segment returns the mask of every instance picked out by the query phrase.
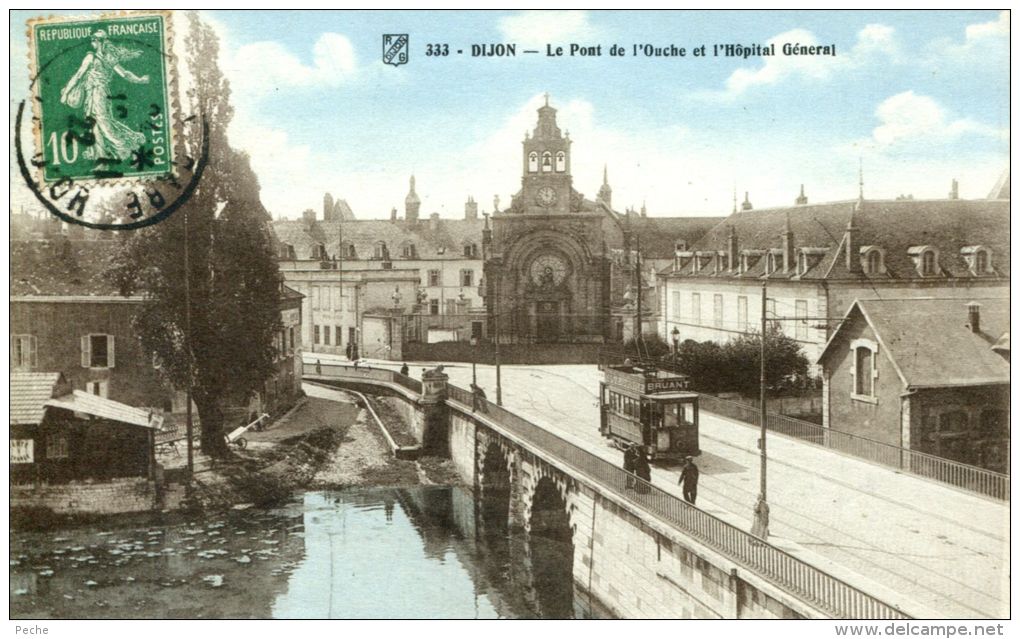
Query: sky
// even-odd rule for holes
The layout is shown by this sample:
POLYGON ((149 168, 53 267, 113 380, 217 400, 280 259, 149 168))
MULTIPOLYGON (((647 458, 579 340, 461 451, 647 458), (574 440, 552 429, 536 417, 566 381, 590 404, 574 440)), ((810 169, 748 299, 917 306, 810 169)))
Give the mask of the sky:
MULTIPOLYGON (((262 188, 262 201, 276 218, 296 218, 307 208, 321 209, 324 192, 347 201, 359 219, 386 218, 394 206, 402 213, 410 174, 415 174, 422 213, 460 218, 468 195, 490 212, 497 194, 503 207, 520 187, 521 141, 534 124, 545 93, 572 140, 574 189, 594 198, 607 165, 615 209, 646 206, 651 216, 726 215, 746 191, 756 208, 792 204, 802 184, 811 202, 856 198, 861 166, 866 197, 946 198, 952 179, 959 179, 961 197, 984 197, 1009 163, 1009 12, 941 11, 684 11, 450 11, 308 12, 212 11, 201 14, 221 38, 220 64, 231 84, 235 115, 229 130, 231 144, 248 152, 262 188), (836 56, 693 57, 691 49, 701 45, 774 43, 835 44, 836 56), (397 68, 381 62, 382 33, 409 34, 410 62, 397 68), (602 44, 602 57, 546 57, 546 45, 565 46, 602 44), (517 43, 517 57, 471 57, 471 44, 517 43), (686 57, 634 57, 633 44, 686 47, 686 57), (449 44, 449 57, 426 56, 429 44, 449 44), (622 58, 607 55, 613 43, 628 49, 622 58)), ((11 23, 12 105, 27 95, 25 12, 13 12, 11 23)), ((12 172, 12 200, 26 197, 12 172)))

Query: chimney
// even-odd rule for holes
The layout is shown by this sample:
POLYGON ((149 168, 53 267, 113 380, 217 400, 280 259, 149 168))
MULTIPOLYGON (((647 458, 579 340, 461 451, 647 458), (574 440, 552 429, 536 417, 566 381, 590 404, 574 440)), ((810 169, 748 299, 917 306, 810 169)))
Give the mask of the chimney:
POLYGON ((302 220, 305 222, 310 224, 316 222, 316 212, 312 209, 305 209, 302 214, 302 220))
POLYGON ((844 242, 846 254, 846 267, 849 272, 854 273, 860 272, 861 268, 860 258, 858 254, 859 248, 857 245, 856 228, 854 225, 854 217, 851 213, 844 235, 844 242))
POLYGON ((972 333, 980 333, 980 304, 974 301, 972 301, 967 304, 968 316, 968 324, 972 333))
POLYGON ((949 199, 954 200, 959 199, 958 181, 954 178, 951 182, 951 189, 949 195, 949 199))
POLYGON ((800 186, 800 192, 799 196, 795 199, 795 204, 799 206, 802 205, 807 205, 808 201, 804 191, 804 186, 802 183, 800 186))
POLYGON ((783 259, 783 269, 787 274, 793 270, 794 258, 793 233, 790 226, 789 215, 787 212, 784 230, 780 238, 782 243, 783 259))
POLYGON ((398 218, 398 214, 396 206, 395 208, 394 206, 391 210, 390 218, 391 222, 396 222, 398 218))
POLYGON ((748 211, 753 209, 752 204, 749 199, 749 193, 745 191, 745 199, 740 208, 744 211, 748 211))
POLYGON ((478 214, 478 206, 477 202, 472 198, 474 197, 469 196, 465 204, 465 213, 464 220, 477 220, 478 214))
POLYGON ((729 229, 728 244, 728 268, 731 272, 735 272, 737 269, 739 255, 738 252, 738 239, 733 225, 730 225, 729 229))
POLYGON ((429 222, 429 227, 432 232, 438 230, 440 219, 439 213, 434 212, 430 215, 429 222))

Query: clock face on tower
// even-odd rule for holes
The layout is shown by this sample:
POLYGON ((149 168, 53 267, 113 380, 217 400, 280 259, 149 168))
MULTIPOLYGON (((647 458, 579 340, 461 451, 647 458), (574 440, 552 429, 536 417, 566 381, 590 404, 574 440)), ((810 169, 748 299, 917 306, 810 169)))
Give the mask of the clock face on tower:
POLYGON ((530 268, 530 275, 534 283, 543 288, 556 286, 563 282, 567 273, 567 265, 564 259, 554 254, 545 254, 539 256, 532 261, 530 268))
POLYGON ((553 206, 557 200, 557 192, 553 187, 545 186, 538 190, 537 195, 537 202, 540 206, 547 207, 553 206))

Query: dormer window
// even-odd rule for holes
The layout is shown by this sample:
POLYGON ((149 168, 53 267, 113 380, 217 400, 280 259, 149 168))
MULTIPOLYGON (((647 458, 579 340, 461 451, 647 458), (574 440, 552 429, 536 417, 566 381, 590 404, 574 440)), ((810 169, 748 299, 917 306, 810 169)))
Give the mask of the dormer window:
POLYGON ((416 257, 416 249, 414 243, 405 243, 402 247, 402 257, 412 259, 416 257))
POLYGON ((746 250, 741 252, 741 272, 745 273, 753 269, 763 253, 763 251, 757 250, 746 250))
POLYGON ((767 256, 766 263, 766 270, 765 274, 769 275, 776 271, 777 266, 776 257, 775 253, 769 252, 767 256))
POLYGON ((468 243, 463 246, 463 255, 466 257, 477 257, 477 244, 468 243))
POLYGON ((373 257, 376 259, 385 259, 388 257, 388 253, 386 245, 384 241, 379 241, 375 243, 374 248, 373 257))
POLYGON ((343 254, 345 258, 350 259, 356 259, 357 257, 355 247, 353 243, 346 243, 343 250, 343 254))
POLYGON ((725 270, 725 258, 726 254, 723 252, 717 252, 715 256, 715 274, 722 274, 725 270))
POLYGON ((930 277, 937 276, 940 270, 938 263, 938 250, 931 246, 913 246, 908 249, 908 253, 914 261, 918 274, 923 277, 930 277))
POLYGON ((961 253, 966 261, 972 274, 976 276, 988 275, 993 273, 991 250, 983 246, 969 246, 961 249, 961 253))
POLYGON ((312 246, 311 258, 313 259, 324 260, 328 259, 325 248, 325 245, 321 243, 317 243, 312 246))
POLYGON ((875 246, 862 246, 860 249, 860 256, 862 269, 865 274, 872 275, 879 275, 885 273, 884 254, 883 250, 875 246))
POLYGON ((802 275, 806 273, 808 269, 808 262, 806 254, 801 252, 798 257, 798 274, 802 275))

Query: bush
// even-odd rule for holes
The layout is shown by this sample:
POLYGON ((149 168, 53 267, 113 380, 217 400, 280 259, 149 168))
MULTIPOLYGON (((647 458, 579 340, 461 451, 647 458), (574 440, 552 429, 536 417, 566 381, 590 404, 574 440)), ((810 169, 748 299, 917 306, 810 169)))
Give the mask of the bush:
MULTIPOLYGON (((691 378, 691 385, 695 390, 712 393, 723 392, 738 392, 747 396, 757 396, 760 384, 760 362, 761 342, 760 335, 753 333, 743 335, 725 344, 687 340, 680 344, 677 355, 679 371, 691 378)), ((773 330, 766 335, 766 387, 773 392, 785 388, 810 386, 811 379, 807 374, 808 362, 796 341, 779 331, 773 330)))

